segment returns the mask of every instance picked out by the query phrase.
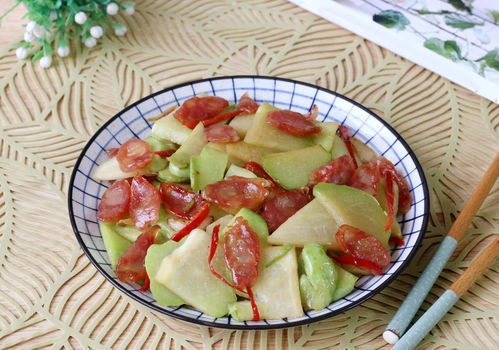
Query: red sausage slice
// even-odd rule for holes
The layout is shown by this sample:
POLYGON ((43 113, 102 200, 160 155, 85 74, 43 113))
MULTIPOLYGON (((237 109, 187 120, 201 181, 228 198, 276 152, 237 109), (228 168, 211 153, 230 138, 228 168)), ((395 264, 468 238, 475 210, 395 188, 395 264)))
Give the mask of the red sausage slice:
POLYGON ((382 269, 386 267, 390 262, 390 255, 388 251, 376 237, 368 234, 361 230, 349 225, 343 224, 339 228, 336 234, 336 240, 340 247, 346 254, 355 258, 366 260, 373 263, 382 269))
POLYGON ((116 273, 119 280, 123 282, 138 282, 147 279, 147 273, 144 263, 147 250, 154 243, 158 232, 161 226, 155 225, 140 235, 135 241, 118 260, 116 267, 116 273))
POLYGON ((233 226, 225 233, 224 244, 225 258, 227 265, 231 271, 233 280, 235 285, 240 288, 247 288, 252 286, 256 281, 258 274, 258 266, 260 258, 260 249, 258 236, 251 228, 246 220, 241 217, 237 217, 233 226))
POLYGON ((377 191, 377 187, 381 179, 381 176, 376 159, 371 161, 363 163, 358 167, 350 179, 348 185, 364 191, 372 195, 375 195, 377 191))
POLYGON ((245 114, 246 113, 248 114, 255 113, 259 107, 258 103, 257 103, 250 97, 248 93, 245 93, 240 99, 238 103, 238 109, 243 110, 245 114))
POLYGON ((222 98, 214 96, 206 96, 202 97, 193 97, 185 101, 179 109, 174 113, 174 117, 183 124, 192 129, 200 122, 213 117, 222 112, 223 109, 228 106, 228 101, 222 98))
POLYGON ((321 127, 317 126, 311 121, 299 113, 287 110, 270 111, 266 116, 266 121, 273 126, 278 129, 289 134, 299 137, 303 137, 318 133, 321 131, 321 127))
POLYGON ((310 195, 301 190, 296 189, 296 190, 277 192, 273 198, 266 201, 260 213, 267 223, 268 227, 271 232, 275 231, 278 227, 305 205, 311 201, 310 195))
POLYGON ((355 171, 355 166, 353 161, 350 155, 344 155, 323 166, 313 171, 310 177, 310 185, 312 186, 319 183, 331 183, 340 185, 344 185, 348 183, 355 171))
POLYGON ((231 176, 225 179, 209 185, 205 187, 202 196, 209 201, 215 203, 224 208, 228 208, 239 209, 245 207, 253 210, 259 208, 269 194, 269 190, 267 189, 268 183, 266 180, 258 178, 247 178, 236 176, 231 176))
POLYGON ((101 221, 116 221, 128 214, 131 194, 130 185, 127 180, 120 180, 115 182, 104 192, 98 207, 97 219, 101 221))
POLYGON ((159 191, 142 176, 135 176, 132 181, 131 188, 130 217, 138 229, 145 229, 148 225, 157 221, 159 216, 159 210, 161 201, 159 191))
POLYGON ((151 162, 153 158, 153 153, 149 144, 143 140, 135 139, 130 139, 121 145, 116 155, 117 160, 119 164, 120 168, 123 172, 129 172, 139 170, 144 168, 148 166, 151 162))
POLYGON ((210 142, 225 143, 232 143, 241 140, 236 131, 232 126, 223 124, 214 124, 205 128, 205 134, 206 140, 210 142))
POLYGON ((365 191, 375 196, 377 188, 383 176, 384 178, 388 172, 391 174, 399 189, 399 203, 398 214, 403 214, 409 211, 412 203, 412 199, 409 190, 409 186, 405 178, 400 175, 392 163, 384 157, 379 156, 366 163, 361 164, 356 170, 349 181, 348 185, 365 191))
POLYGON ((164 208, 171 213, 178 217, 190 220, 201 210, 206 201, 193 192, 174 183, 162 183, 160 186, 160 193, 164 208))

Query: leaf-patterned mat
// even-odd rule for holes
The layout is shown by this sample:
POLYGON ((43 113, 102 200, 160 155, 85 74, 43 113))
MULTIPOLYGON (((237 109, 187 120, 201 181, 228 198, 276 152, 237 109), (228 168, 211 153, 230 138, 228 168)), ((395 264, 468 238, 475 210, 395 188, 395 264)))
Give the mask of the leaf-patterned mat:
MULTIPOLYGON (((456 216, 499 147, 499 106, 283 0, 217 1, 180 1, 146 0, 138 2, 136 15, 124 18, 132 30, 123 38, 106 38, 98 49, 79 51, 75 57, 60 61, 51 69, 42 71, 37 64, 16 60, 13 48, 5 48, 0 57, 0 349, 62 348, 105 349, 171 348, 176 349, 280 349, 387 349, 380 334, 456 216), (67 184, 74 163, 82 147, 98 126, 128 104, 166 86, 200 78, 234 74, 273 75, 310 82, 339 92, 367 106, 391 123, 409 143, 422 163, 430 185, 432 210, 429 231, 421 249, 406 272, 383 292, 362 305, 340 316, 311 325, 283 330, 254 332, 211 329, 178 321, 151 311, 125 298, 102 277, 82 254, 71 230, 66 209, 67 184)), ((499 349, 497 315, 499 269, 497 262, 424 340, 419 349, 499 349)), ((427 308, 473 259, 499 226, 499 192, 497 184, 422 309, 427 308)))

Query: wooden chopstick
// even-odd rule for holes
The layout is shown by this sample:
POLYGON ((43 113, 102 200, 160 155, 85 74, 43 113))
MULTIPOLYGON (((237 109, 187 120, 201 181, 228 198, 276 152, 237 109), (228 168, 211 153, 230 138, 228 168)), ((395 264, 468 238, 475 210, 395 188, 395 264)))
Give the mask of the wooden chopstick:
POLYGON ((383 337, 385 341, 391 344, 395 344, 407 328, 438 277, 455 249, 459 241, 464 235, 473 218, 496 181, 499 175, 499 153, 497 153, 493 161, 481 179, 464 208, 441 243, 438 249, 413 287, 383 333, 383 337))
POLYGON ((499 251, 499 235, 495 235, 495 240, 483 251, 480 254, 460 277, 453 283, 449 289, 455 292, 458 297, 461 297, 474 283, 484 272, 488 267, 495 259, 498 255, 499 251))
POLYGON ((427 334, 451 308, 459 299, 474 283, 484 272, 487 268, 497 257, 499 253, 499 235, 495 235, 494 241, 484 250, 480 254, 467 269, 451 286, 419 319, 401 338, 392 348, 392 350, 413 350, 427 334))
POLYGON ((487 196, 499 175, 499 152, 485 173, 466 204, 449 231, 447 235, 454 238, 456 241, 460 241, 464 235, 473 218, 487 196))

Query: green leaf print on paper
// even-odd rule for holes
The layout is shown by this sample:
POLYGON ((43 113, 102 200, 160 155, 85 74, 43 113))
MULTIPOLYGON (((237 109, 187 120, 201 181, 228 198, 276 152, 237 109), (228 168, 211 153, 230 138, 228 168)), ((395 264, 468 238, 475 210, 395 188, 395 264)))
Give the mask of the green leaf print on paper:
POLYGON ((454 61, 465 59, 461 55, 461 49, 456 41, 452 40, 443 41, 443 40, 436 38, 429 38, 424 42, 424 46, 438 54, 454 61))
POLYGON ((404 30, 406 26, 410 24, 410 22, 405 15, 398 11, 390 10, 386 10, 374 15, 373 18, 374 21, 388 28, 391 28, 399 30, 404 30))
POLYGON ((461 54, 461 49, 457 42, 453 40, 446 40, 444 43, 444 49, 452 55, 454 56, 454 54, 458 56, 456 57, 459 59, 463 59, 462 55, 461 54))
POLYGON ((448 14, 450 15, 445 15, 445 23, 449 26, 454 28, 463 29, 467 29, 472 28, 476 26, 483 25, 484 23, 473 19, 469 17, 457 14, 448 14))
POLYGON ((499 71, 499 49, 495 49, 490 51, 484 56, 476 61, 484 61, 485 65, 495 70, 499 71))
MULTIPOLYGON (((435 37, 426 38, 425 33, 419 32, 417 26, 411 26, 411 22, 402 12, 394 10, 384 10, 372 16, 373 21, 388 28, 399 30, 408 30, 416 34, 425 39, 424 43, 424 47, 454 62, 465 62, 473 68, 480 75, 485 76, 486 69, 489 68, 499 71, 499 49, 495 48, 487 53, 481 58, 469 57, 467 52, 462 51, 459 41, 453 40, 445 40, 435 37)), ((440 26, 444 23, 450 27, 461 30, 467 30, 479 26, 486 26, 486 21, 474 14, 471 0, 446 0, 455 10, 430 10, 426 8, 406 10, 409 15, 415 15, 416 12, 422 18, 432 18, 436 27, 441 31, 445 31, 452 35, 454 31, 440 26)), ((488 16, 497 24, 499 24, 499 11, 493 10, 485 10, 488 16)), ((488 27, 484 27, 485 33, 488 27)), ((458 37, 460 35, 453 34, 458 37)))
POLYGON ((437 15, 450 14, 453 12, 445 10, 439 11, 431 11, 423 9, 414 9, 415 12, 421 15, 437 15))
POLYGON ((489 13, 490 16, 497 25, 499 22, 499 11, 490 10, 489 13))
POLYGON ((462 10, 466 11, 470 14, 472 13, 471 11, 471 7, 466 5, 462 0, 448 0, 447 2, 454 7, 454 8, 458 10, 462 10))

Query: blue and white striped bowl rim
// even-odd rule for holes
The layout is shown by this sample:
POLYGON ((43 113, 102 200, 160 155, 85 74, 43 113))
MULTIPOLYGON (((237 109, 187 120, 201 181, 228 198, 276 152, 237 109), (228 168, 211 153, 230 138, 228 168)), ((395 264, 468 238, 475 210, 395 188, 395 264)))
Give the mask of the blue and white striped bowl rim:
POLYGON ((377 294, 399 275, 413 257, 423 238, 427 223, 429 210, 429 195, 423 171, 413 152, 399 134, 378 116, 359 104, 337 93, 310 84, 281 78, 258 76, 235 76, 205 79, 181 84, 153 94, 131 105, 106 122, 87 143, 76 163, 70 183, 68 203, 70 219, 77 239, 86 255, 101 273, 117 288, 135 300, 155 310, 186 321, 216 327, 238 329, 266 329, 290 327, 310 323, 342 313, 377 294), (357 282, 353 292, 320 311, 309 311, 301 318, 241 322, 230 318, 215 318, 188 307, 163 307, 156 302, 149 291, 143 292, 138 284, 120 282, 111 267, 98 226, 96 216, 99 199, 109 184, 96 181, 91 176, 97 166, 108 159, 106 150, 120 145, 130 138, 146 138, 150 133, 152 125, 147 119, 155 117, 170 107, 178 105, 190 97, 201 94, 220 96, 235 103, 246 91, 259 103, 268 102, 282 109, 289 109, 302 113, 307 112, 315 104, 319 107, 320 121, 335 121, 347 126, 355 136, 392 162, 409 183, 413 202, 411 209, 399 220, 406 245, 392 250, 392 261, 383 275, 362 277, 357 282))

